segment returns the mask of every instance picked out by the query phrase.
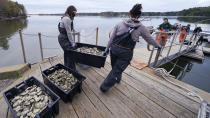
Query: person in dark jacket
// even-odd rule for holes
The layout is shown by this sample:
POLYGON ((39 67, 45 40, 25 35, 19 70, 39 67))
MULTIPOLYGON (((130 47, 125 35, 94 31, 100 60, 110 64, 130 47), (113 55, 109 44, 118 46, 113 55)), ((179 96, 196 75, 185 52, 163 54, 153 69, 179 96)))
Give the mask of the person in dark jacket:
POLYGON ((162 31, 167 30, 168 31, 172 30, 172 25, 168 22, 168 18, 164 18, 163 20, 165 21, 160 25, 158 29, 162 31))
POLYGON ((168 22, 168 18, 164 18, 163 20, 165 21, 160 25, 158 29, 162 32, 164 33, 160 33, 159 33, 158 37, 157 42, 160 44, 162 40, 162 37, 164 37, 164 39, 162 45, 163 46, 165 46, 167 41, 168 35, 170 34, 166 33, 163 32, 167 32, 171 30, 172 30, 172 25, 168 22))
POLYGON ((60 33, 58 37, 58 39, 59 43, 62 48, 64 52, 64 65, 74 70, 76 70, 73 54, 72 54, 68 51, 74 49, 75 45, 73 38, 72 33, 74 29, 73 25, 73 21, 77 11, 75 7, 71 5, 67 8, 65 13, 63 17, 62 17, 60 22, 59 23, 58 28, 60 33))
POLYGON ((138 19, 141 15, 142 11, 141 13, 142 8, 141 4, 137 4, 129 11, 130 16, 131 17, 119 23, 115 26, 105 51, 104 53, 106 56, 109 52, 109 49, 111 49, 110 53, 111 57, 111 61, 112 69, 109 74, 101 85, 100 88, 101 91, 104 92, 108 91, 111 87, 115 85, 115 83, 119 83, 121 80, 122 73, 127 67, 130 63, 131 60, 133 56, 133 50, 135 47, 136 42, 139 42, 139 36, 141 36, 150 44, 161 49, 161 47, 152 37, 149 31, 138 19))

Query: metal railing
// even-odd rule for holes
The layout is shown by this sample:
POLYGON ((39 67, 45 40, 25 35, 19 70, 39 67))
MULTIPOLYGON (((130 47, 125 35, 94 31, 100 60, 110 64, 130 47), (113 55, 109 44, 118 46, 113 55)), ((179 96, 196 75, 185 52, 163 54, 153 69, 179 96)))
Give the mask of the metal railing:
POLYGON ((182 55, 194 49, 195 49, 197 40, 198 40, 199 36, 199 35, 197 32, 196 34, 191 32, 188 34, 189 33, 175 31, 165 32, 158 31, 158 32, 153 33, 156 35, 156 39, 157 41, 159 37, 160 39, 159 35, 164 34, 172 35, 167 39, 164 38, 166 37, 161 37, 160 46, 161 44, 162 48, 163 49, 159 50, 153 47, 152 50, 148 50, 151 51, 150 56, 148 62, 149 67, 157 67, 182 55), (170 56, 171 51, 174 46, 178 46, 179 50, 175 53, 171 55, 170 56), (184 34, 183 40, 181 42, 177 43, 177 39, 178 41, 179 39, 180 34, 184 34), (165 46, 162 44, 164 44, 164 40, 166 40, 167 41, 165 46), (163 53, 163 52, 165 52, 165 57, 163 53), (186 41, 187 37, 189 37, 188 40, 187 39, 186 41), (185 47, 183 50, 183 46, 185 46, 185 47), (153 59, 154 55, 156 57, 153 59), (156 53, 153 52, 157 51, 156 52, 156 53), (159 59, 162 58, 161 60, 159 59), (153 62, 151 61, 154 60, 153 62), (172 58, 169 58, 170 57, 172 58))
MULTIPOLYGON (((55 50, 56 49, 61 49, 59 48, 52 47, 50 48, 43 47, 43 43, 42 41, 43 37, 52 38, 58 38, 58 36, 55 36, 45 35, 39 32, 38 34, 32 34, 24 33, 20 30, 19 29, 19 33, 21 45, 22 52, 24 63, 27 63, 25 49, 23 37, 23 35, 34 37, 38 37, 40 50, 41 60, 44 60, 45 59, 44 55, 43 50, 47 49, 51 49, 55 50)), ((72 33, 74 42, 79 42, 80 44, 81 40, 80 41, 82 35, 84 37, 87 37, 80 34, 82 33, 73 31, 72 33)), ((98 27, 95 29, 93 30, 96 31, 96 40, 95 42, 97 46, 98 44, 98 33, 99 29, 98 27)), ((94 35, 93 32, 92 35, 94 35)))

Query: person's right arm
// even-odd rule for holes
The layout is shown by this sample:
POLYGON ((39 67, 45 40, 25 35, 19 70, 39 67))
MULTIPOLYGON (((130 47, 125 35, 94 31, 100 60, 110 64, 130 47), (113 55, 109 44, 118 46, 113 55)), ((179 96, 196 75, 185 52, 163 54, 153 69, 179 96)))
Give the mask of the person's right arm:
POLYGON ((72 45, 73 48, 75 44, 73 38, 71 30, 71 22, 72 22, 70 18, 66 17, 65 16, 62 20, 64 24, 65 30, 66 28, 68 38, 70 42, 72 45))

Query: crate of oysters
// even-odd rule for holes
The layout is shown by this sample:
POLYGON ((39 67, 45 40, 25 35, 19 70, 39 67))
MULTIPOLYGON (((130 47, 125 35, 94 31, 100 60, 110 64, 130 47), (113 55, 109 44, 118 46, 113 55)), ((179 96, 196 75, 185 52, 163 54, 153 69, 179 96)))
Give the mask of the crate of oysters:
POLYGON ((56 64, 58 65, 53 66, 50 68, 43 71, 42 74, 44 81, 45 84, 58 95, 59 95, 64 102, 71 102, 73 98, 74 95, 81 92, 82 85, 82 81, 86 79, 84 76, 61 64, 56 64))
POLYGON ((106 47, 99 46, 87 44, 81 43, 76 43, 76 49, 74 50, 72 50, 75 60, 75 62, 82 64, 88 65, 91 66, 101 68, 99 67, 104 67, 106 59, 106 56, 104 56, 104 52, 106 48, 106 47))
POLYGON ((53 117, 59 113, 59 103, 60 97, 58 96, 45 85, 35 78, 33 77, 31 77, 5 92, 3 94, 4 97, 12 114, 14 118, 49 118, 53 117))

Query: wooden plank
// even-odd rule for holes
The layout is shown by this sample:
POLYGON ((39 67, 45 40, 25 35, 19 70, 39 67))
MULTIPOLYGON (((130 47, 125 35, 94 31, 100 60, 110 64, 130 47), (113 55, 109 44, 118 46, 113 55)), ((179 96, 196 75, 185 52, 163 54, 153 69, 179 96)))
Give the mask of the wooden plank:
MULTIPOLYGON (((181 94, 181 95, 186 97, 190 99, 199 103, 200 103, 200 100, 196 98, 192 97, 190 97, 190 96, 186 94, 186 92, 176 86, 173 85, 164 80, 162 79, 164 78, 161 78, 154 73, 154 70, 150 69, 151 68, 146 68, 142 69, 143 71, 135 69, 135 68, 131 66, 127 66, 129 67, 124 71, 126 74, 131 74, 131 75, 133 74, 137 76, 138 78, 138 74, 142 75, 151 79, 152 79, 152 81, 160 83, 162 86, 166 86, 170 88, 171 89, 168 89, 172 91, 168 93, 174 93, 173 91, 175 90, 177 92, 181 94)), ((198 89, 198 88, 193 87, 180 81, 173 78, 170 78, 170 80, 175 82, 176 83, 182 84, 183 86, 191 88, 193 90, 195 90, 202 94, 203 93, 207 93, 203 91, 198 89)), ((106 64, 105 66, 109 66, 110 68, 110 64, 106 64)), ((107 63, 110 63, 110 60, 107 60, 107 63)), ((168 90, 167 88, 166 90, 168 90)), ((209 100, 208 98, 207 100, 209 100)), ((188 103, 187 101, 186 103, 188 103)), ((135 76, 134 77, 135 79, 135 76)))
MULTIPOLYGON (((151 80, 151 76, 150 78, 143 76, 145 75, 136 74, 134 70, 135 69, 131 70, 130 71, 128 67, 125 71, 126 75, 124 74, 122 75, 126 76, 124 80, 122 80, 126 82, 132 86, 134 86, 135 85, 138 89, 140 91, 146 96, 151 99, 158 103, 158 104, 171 112, 173 112, 177 115, 183 115, 181 111, 185 111, 186 114, 184 115, 192 114, 192 116, 194 112, 194 116, 198 111, 199 105, 200 104, 186 97, 183 97, 183 95, 176 92, 174 90, 164 86, 160 84, 155 82, 156 81, 151 80), (162 101, 166 101, 168 102, 163 102, 162 104, 162 101), (128 74, 126 71, 129 71, 128 74), (171 106, 172 106, 172 108, 168 107, 171 106), (133 78, 130 78, 131 77, 133 78), (128 79, 129 78, 131 79, 128 79)), ((106 68, 107 70, 107 67, 106 68)))
MULTIPOLYGON (((125 87, 116 86, 117 88, 119 87, 119 90, 123 90, 121 91, 128 95, 128 97, 133 96, 131 99, 133 99, 134 103, 136 101, 140 101, 141 99, 139 100, 137 96, 140 96, 142 96, 137 94, 140 93, 144 95, 148 100, 145 99, 144 101, 148 101, 150 100, 159 106, 160 106, 159 108, 157 107, 155 108, 155 105, 151 104, 152 105, 148 105, 150 104, 146 105, 151 107, 147 108, 142 108, 144 109, 148 109, 145 111, 153 111, 157 109, 162 109, 162 111, 164 111, 164 110, 169 112, 175 116, 178 117, 182 116, 183 117, 190 117, 194 116, 195 118, 195 115, 190 111, 177 104, 160 93, 152 88, 152 87, 146 85, 148 84, 137 82, 139 81, 131 81, 134 79, 124 74, 123 75, 122 80, 123 80, 121 84, 125 86, 127 83, 130 87, 131 88, 132 86, 132 89, 136 89, 137 93, 124 89, 127 87, 125 87), (136 96, 133 95, 138 95, 136 96), (153 107, 154 109, 152 109, 153 107)), ((104 69, 101 74, 105 73, 104 74, 103 76, 105 76, 107 75, 109 71, 104 69)), ((140 79, 148 79, 146 78, 140 77, 142 78, 140 79)), ((162 112, 160 112, 162 116, 163 112, 162 112)), ((97 71, 99 72, 98 69, 97 71)), ((156 116, 157 118, 157 113, 156 116)), ((145 102, 144 104, 146 104, 145 102)))
POLYGON ((104 103, 100 100, 96 94, 92 91, 87 83, 83 82, 83 91, 87 97, 88 97, 91 102, 95 107, 98 111, 104 118, 109 117, 107 118, 112 118, 113 116, 113 115, 112 111, 108 109, 104 103))
POLYGON ((78 118, 78 116, 75 111, 71 103, 64 103, 61 99, 59 102, 59 114, 55 117, 58 118, 70 118, 68 117, 73 118, 78 118))
MULTIPOLYGON (((144 99, 145 97, 140 94, 135 94, 139 92, 134 91, 134 89, 130 88, 129 89, 131 90, 126 93, 121 92, 123 91, 117 89, 114 87, 112 88, 111 88, 109 92, 104 95, 111 95, 109 99, 113 98, 115 96, 121 101, 129 108, 132 110, 141 110, 136 112, 135 112, 138 116, 139 117, 149 117, 153 116, 162 118, 163 117, 174 117, 174 116, 170 114, 166 111, 162 110, 163 111, 159 111, 159 109, 156 109, 160 106, 154 105, 152 104, 154 103, 147 99, 146 100, 144 99), (131 97, 135 100, 131 100, 131 98, 129 98, 129 95, 125 95, 129 93, 130 91, 131 97), (147 116, 140 116, 144 114, 147 116), (143 108, 141 107, 144 106, 143 108)), ((95 85, 97 83, 99 87, 103 80, 103 76, 102 78, 101 76, 94 80, 95 85)), ((95 71, 94 70, 90 70, 90 71, 85 73, 86 75, 91 77, 92 76, 87 74, 89 73, 94 74, 98 74, 99 70, 95 71)), ((119 89, 121 89, 126 91, 128 91, 124 89, 127 88, 124 86, 119 89)), ((127 107, 118 107, 124 109, 127 107)), ((93 78, 95 77, 91 78, 89 79, 95 79, 93 78)), ((95 89, 97 89, 96 87, 95 89)))
POLYGON ((83 118, 102 118, 102 116, 95 107, 84 93, 85 92, 80 92, 82 93, 78 94, 75 96, 74 97, 72 104, 73 107, 78 116, 78 117, 83 118))
MULTIPOLYGON (((126 74, 133 77, 135 79, 132 81, 138 82, 142 82, 142 83, 154 88, 157 91, 163 95, 167 97, 168 97, 168 99, 172 100, 178 104, 190 110, 195 113, 197 113, 197 111, 199 107, 199 103, 198 103, 195 101, 189 98, 189 95, 188 97, 186 92, 185 91, 186 96, 184 96, 178 92, 174 91, 174 88, 176 87, 170 88, 168 87, 155 81, 151 80, 151 78, 146 77, 146 78, 147 79, 143 79, 141 78, 145 78, 145 77, 144 75, 140 76, 140 75, 134 72, 131 72, 134 70, 128 70, 130 69, 126 70, 127 71, 129 71, 129 73, 125 72, 128 73, 126 74)), ((169 84, 168 82, 167 84, 169 84)))
MULTIPOLYGON (((137 118, 137 114, 136 116, 135 114, 132 110, 128 108, 128 106, 123 103, 115 93, 113 93, 114 91, 106 93, 107 94, 103 94, 99 89, 99 87, 101 83, 101 81, 99 82, 97 78, 102 76, 98 75, 100 74, 94 73, 93 73, 89 71, 90 69, 86 70, 81 70, 80 72, 85 75, 86 75, 87 79, 85 81, 89 86, 90 88, 98 97, 107 107, 107 108, 111 110, 114 115, 114 116, 122 118, 129 118, 127 117, 137 118)), ((142 115, 144 115, 143 113, 142 115)))
MULTIPOLYGON (((156 75, 155 74, 154 70, 153 70, 150 68, 144 68, 142 71, 136 70, 137 73, 140 73, 146 76, 154 76, 154 78, 150 78, 153 80, 163 84, 163 85, 173 89, 173 90, 178 92, 184 96, 185 96, 192 100, 192 101, 196 101, 197 103, 201 103, 199 99, 194 97, 192 97, 186 94, 186 92, 179 88, 171 84, 170 84, 166 81, 156 75)), ((198 94, 204 99, 209 102, 210 102, 210 95, 209 93, 202 90, 191 85, 185 83, 181 81, 177 80, 174 78, 169 77, 169 80, 178 84, 191 90, 196 92, 198 94)))
POLYGON ((1 111, 0 109, 0 115, 2 118, 6 118, 8 110, 8 106, 4 98, 1 98, 0 101, 0 105, 1 103, 0 107, 1 111))

